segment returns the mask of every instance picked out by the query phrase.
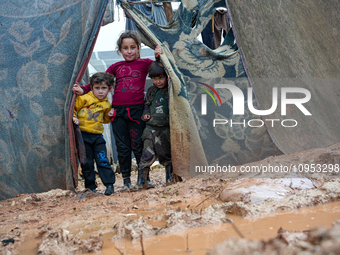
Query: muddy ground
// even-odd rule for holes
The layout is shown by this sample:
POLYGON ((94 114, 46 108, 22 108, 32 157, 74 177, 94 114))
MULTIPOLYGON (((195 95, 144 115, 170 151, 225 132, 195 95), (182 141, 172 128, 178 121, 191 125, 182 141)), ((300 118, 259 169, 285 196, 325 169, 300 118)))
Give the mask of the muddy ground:
MULTIPOLYGON (((14 198, 0 201, 0 254, 79 254, 83 253, 120 254, 175 254, 179 253, 208 254, 301 254, 339 254, 340 242, 340 215, 335 210, 331 225, 314 227, 301 227, 294 231, 278 228, 264 238, 254 233, 251 239, 247 232, 238 228, 236 217, 253 221, 258 217, 269 218, 279 212, 295 210, 340 201, 340 186, 339 171, 334 170, 326 174, 294 171, 294 175, 283 175, 278 178, 257 173, 227 177, 217 173, 199 178, 191 179, 165 187, 164 169, 158 165, 151 171, 150 178, 157 188, 133 193, 123 192, 121 175, 117 175, 114 196, 103 196, 105 188, 98 179, 99 186, 95 194, 85 190, 81 180, 76 191, 58 190, 34 194, 21 194, 14 198), (209 233, 217 232, 216 226, 230 226, 234 234, 229 238, 216 238, 207 245, 196 243, 188 237, 196 229, 199 237, 208 238, 209 233), (182 248, 175 247, 178 240, 183 243, 182 248), (156 250, 158 246, 167 247, 166 250, 156 250), (166 241, 175 243, 167 246, 166 241)), ((273 157, 247 165, 263 165, 269 163, 273 166, 300 164, 328 164, 331 168, 340 163, 340 144, 336 144, 331 147, 300 152, 295 154, 273 157)), ((132 180, 134 184, 137 176, 134 172, 132 180)))

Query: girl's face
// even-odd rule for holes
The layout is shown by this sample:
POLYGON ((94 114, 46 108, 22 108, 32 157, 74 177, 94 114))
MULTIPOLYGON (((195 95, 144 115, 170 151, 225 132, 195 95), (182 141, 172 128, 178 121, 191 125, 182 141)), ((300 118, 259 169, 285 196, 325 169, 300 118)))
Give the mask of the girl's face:
POLYGON ((126 38, 124 39, 123 39, 120 51, 122 54, 125 61, 129 62, 133 61, 137 59, 139 55, 139 47, 133 38, 126 38))

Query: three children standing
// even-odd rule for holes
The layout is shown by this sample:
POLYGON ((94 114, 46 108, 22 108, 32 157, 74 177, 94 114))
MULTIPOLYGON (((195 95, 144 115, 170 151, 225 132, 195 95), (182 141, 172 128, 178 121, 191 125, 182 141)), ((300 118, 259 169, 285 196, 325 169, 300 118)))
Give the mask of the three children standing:
MULTIPOLYGON (((146 188, 154 187, 148 176, 148 171, 142 171, 145 173, 145 179, 138 179, 137 187, 132 187, 130 178, 131 174, 131 151, 135 156, 138 165, 140 165, 142 156, 143 146, 142 136, 145 126, 144 121, 150 121, 152 126, 156 119, 162 118, 151 104, 151 100, 148 104, 152 111, 149 120, 142 117, 144 109, 144 94, 146 78, 150 67, 154 62, 150 59, 140 59, 141 42, 136 31, 125 31, 120 36, 117 42, 117 51, 122 54, 124 60, 111 65, 105 73, 112 74, 116 79, 116 83, 112 100, 112 110, 106 111, 105 121, 111 117, 112 127, 116 143, 120 168, 124 182, 124 188, 128 191, 132 191, 143 187, 146 188), (152 114, 157 112, 158 114, 155 120, 152 114)), ((91 89, 91 83, 81 88, 77 83, 73 86, 73 92, 79 95, 84 95, 76 98, 87 97, 88 93, 91 89)), ((98 168, 98 172, 104 184, 107 188, 105 195, 111 195, 114 191, 113 187, 107 182, 105 174, 101 175, 98 168)), ((149 166, 152 159, 148 156, 143 156, 142 164, 143 168, 139 167, 139 172, 149 166)), ((167 147, 166 160, 164 161, 161 154, 160 162, 171 166, 171 160, 170 151, 167 147)), ((85 182, 85 187, 93 190, 94 186, 87 175, 84 174, 85 182)), ((167 113, 167 126, 169 130, 169 124, 168 107, 164 105, 163 99, 161 103, 165 116, 167 113)), ((161 49, 158 45, 155 49, 155 58, 157 59, 162 53, 161 49)), ((93 160, 86 152, 86 158, 93 164, 93 160)), ((114 180, 111 175, 110 180, 113 186, 114 180)), ((167 84, 165 71, 163 75, 167 84)), ((168 98, 166 95, 166 105, 168 104, 168 98)), ((158 100, 160 94, 156 92, 158 100)), ((82 133, 87 132, 82 129, 82 133)), ((99 159, 96 158, 97 165, 99 159)), ((168 167, 170 172, 172 167, 168 167)), ((87 143, 84 138, 85 145, 87 143)))

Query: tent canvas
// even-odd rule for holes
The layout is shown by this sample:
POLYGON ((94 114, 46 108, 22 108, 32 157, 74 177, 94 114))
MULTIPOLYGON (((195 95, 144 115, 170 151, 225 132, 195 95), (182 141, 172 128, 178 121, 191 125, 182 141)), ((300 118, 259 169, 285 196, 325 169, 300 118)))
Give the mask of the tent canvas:
POLYGON ((22 193, 30 193, 47 191, 54 188, 74 189, 74 180, 70 160, 70 151, 67 122, 70 105, 72 85, 76 79, 80 80, 84 71, 81 67, 88 61, 87 56, 90 51, 99 29, 106 5, 108 0, 94 1, 90 2, 81 0, 61 0, 52 2, 38 1, 1 1, 0 8, 0 116, 0 199, 10 198, 22 193))

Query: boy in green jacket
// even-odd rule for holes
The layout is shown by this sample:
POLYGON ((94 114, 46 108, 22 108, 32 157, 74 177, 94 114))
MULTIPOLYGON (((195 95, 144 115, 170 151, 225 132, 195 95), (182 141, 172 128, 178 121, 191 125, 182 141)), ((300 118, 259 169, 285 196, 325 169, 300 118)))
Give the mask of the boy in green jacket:
POLYGON ((154 61, 149 68, 149 76, 153 81, 153 85, 147 91, 145 99, 145 106, 142 118, 146 123, 146 128, 145 128, 142 136, 143 144, 143 150, 141 159, 139 164, 138 177, 137 183, 135 189, 139 190, 145 188, 154 188, 154 186, 151 182, 149 176, 150 166, 154 163, 157 158, 162 165, 165 166, 166 172, 166 186, 172 182, 172 165, 171 154, 170 137, 169 114, 169 103, 168 82, 167 75, 162 65, 159 61, 154 61))

